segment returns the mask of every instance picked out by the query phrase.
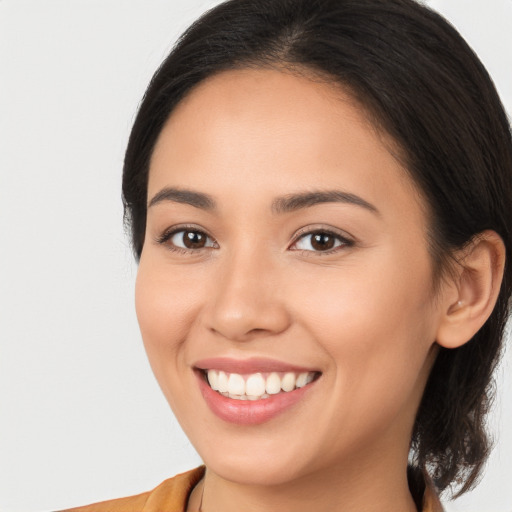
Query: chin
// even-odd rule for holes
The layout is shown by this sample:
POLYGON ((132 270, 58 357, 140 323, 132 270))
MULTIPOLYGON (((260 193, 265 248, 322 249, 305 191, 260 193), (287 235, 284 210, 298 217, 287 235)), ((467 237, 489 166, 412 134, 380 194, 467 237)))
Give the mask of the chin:
POLYGON ((205 463, 209 470, 224 479, 233 482, 244 485, 264 486, 279 485, 286 484, 304 475, 296 464, 292 463, 288 460, 284 460, 276 454, 266 456, 247 452, 236 454, 222 455, 211 460, 207 459, 205 463))
MULTIPOLYGON (((200 438, 200 442, 194 445, 208 469, 223 479, 240 484, 260 486, 281 485, 289 483, 311 473, 314 467, 314 444, 305 442, 302 436, 294 440, 288 435, 276 435, 279 431, 265 428, 257 432, 253 431, 251 436, 236 435, 238 433, 222 434, 211 432, 209 439, 200 438)), ((327 463, 324 456, 322 463, 327 463)), ((190 435, 192 442, 194 436, 190 435)))

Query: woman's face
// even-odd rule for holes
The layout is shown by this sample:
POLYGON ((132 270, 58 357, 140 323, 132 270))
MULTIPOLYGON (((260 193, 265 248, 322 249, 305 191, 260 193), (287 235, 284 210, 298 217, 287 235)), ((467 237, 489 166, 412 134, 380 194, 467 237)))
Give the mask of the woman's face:
POLYGON ((274 70, 241 70, 222 73, 201 83, 174 111, 159 138, 149 167, 147 230, 136 286, 137 314, 150 363, 164 393, 186 433, 211 471, 235 481, 272 484, 287 482, 315 472, 352 467, 406 459, 414 418, 435 353, 434 342, 441 316, 433 292, 431 261, 426 240, 426 218, 421 200, 405 171, 390 152, 391 142, 373 128, 358 105, 341 88, 274 70), (233 394, 225 397, 206 383, 208 369, 214 386, 233 394))

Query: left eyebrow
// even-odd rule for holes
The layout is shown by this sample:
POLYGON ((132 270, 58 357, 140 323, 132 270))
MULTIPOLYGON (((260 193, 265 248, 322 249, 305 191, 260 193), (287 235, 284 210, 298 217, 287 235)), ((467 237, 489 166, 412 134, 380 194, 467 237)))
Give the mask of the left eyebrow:
POLYGON ((278 214, 286 213, 310 207, 318 204, 327 203, 342 203, 349 204, 361 207, 375 214, 380 215, 379 210, 372 204, 360 197, 354 194, 338 190, 329 190, 325 191, 315 191, 302 193, 292 194, 276 198, 272 203, 272 212, 278 214))

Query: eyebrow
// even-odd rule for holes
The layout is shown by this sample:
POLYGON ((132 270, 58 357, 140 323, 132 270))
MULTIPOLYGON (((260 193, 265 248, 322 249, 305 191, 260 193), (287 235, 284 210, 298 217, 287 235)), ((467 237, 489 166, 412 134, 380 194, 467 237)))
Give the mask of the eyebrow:
POLYGON ((328 190, 326 191, 314 191, 287 195, 275 199, 272 204, 272 211, 275 213, 286 213, 324 203, 343 203, 358 206, 368 210, 375 214, 379 214, 378 209, 372 204, 360 197, 354 194, 338 190, 328 190))
POLYGON ((184 189, 168 188, 164 188, 155 195, 148 204, 148 208, 149 208, 161 202, 170 201, 179 203, 188 204, 197 208, 207 210, 216 210, 216 204, 213 198, 207 194, 184 189))
MULTIPOLYGON (((340 203, 349 204, 361 207, 375 214, 379 214, 378 209, 372 204, 360 197, 354 194, 338 190, 329 190, 325 191, 314 191, 289 194, 275 199, 272 203, 271 208, 272 212, 276 214, 280 214, 292 212, 302 209, 325 203, 340 203)), ((214 211, 217 207, 216 203, 212 196, 205 193, 185 189, 169 188, 164 188, 153 197, 148 204, 148 208, 162 202, 168 201, 187 204, 197 208, 209 211, 214 211)))

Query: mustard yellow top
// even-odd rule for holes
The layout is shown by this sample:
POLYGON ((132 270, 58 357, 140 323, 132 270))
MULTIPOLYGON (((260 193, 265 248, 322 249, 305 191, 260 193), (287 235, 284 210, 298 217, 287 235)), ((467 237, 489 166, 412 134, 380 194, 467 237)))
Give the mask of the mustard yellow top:
MULTIPOLYGON (((193 470, 178 475, 163 482, 152 491, 128 497, 106 501, 82 507, 69 509, 61 512, 185 512, 189 496, 192 490, 204 475, 205 467, 201 466, 193 470)), ((432 487, 427 486, 423 500, 422 512, 443 512, 442 507, 432 487)))

